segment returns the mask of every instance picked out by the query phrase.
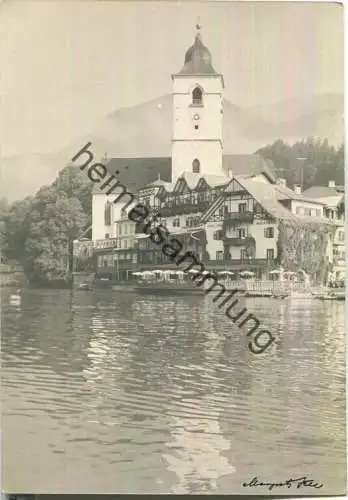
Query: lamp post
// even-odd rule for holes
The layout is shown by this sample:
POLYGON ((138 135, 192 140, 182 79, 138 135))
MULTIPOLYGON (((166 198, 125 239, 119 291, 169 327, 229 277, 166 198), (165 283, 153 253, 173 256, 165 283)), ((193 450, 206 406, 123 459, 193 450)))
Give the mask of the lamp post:
POLYGON ((297 157, 296 160, 300 162, 301 162, 301 172, 300 179, 301 193, 303 190, 303 174, 304 162, 308 159, 304 157, 297 157))

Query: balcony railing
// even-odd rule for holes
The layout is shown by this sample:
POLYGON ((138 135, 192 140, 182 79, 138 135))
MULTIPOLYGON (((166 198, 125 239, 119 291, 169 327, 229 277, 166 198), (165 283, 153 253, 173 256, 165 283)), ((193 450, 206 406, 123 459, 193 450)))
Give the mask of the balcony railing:
POLYGON ((209 201, 199 201, 196 203, 173 203, 169 205, 164 205, 159 208, 161 216, 166 217, 172 215, 177 215, 188 214, 192 213, 205 212, 213 201, 213 200, 209 201))
POLYGON ((227 268, 235 266, 243 266, 247 267, 254 266, 273 266, 277 263, 275 259, 259 258, 246 258, 244 259, 233 259, 215 260, 211 260, 203 261, 203 263, 206 267, 223 266, 227 268))
POLYGON ((224 217, 224 222, 228 224, 229 223, 235 223, 233 222, 242 223, 252 223, 254 218, 254 216, 253 212, 247 211, 243 212, 230 212, 225 214, 224 217))
POLYGON ((96 240, 94 243, 94 247, 96 250, 101 249, 113 248, 117 246, 117 238, 108 238, 110 239, 106 239, 96 240))
POLYGON ((250 237, 243 237, 245 238, 237 237, 231 237, 225 236, 223 239, 224 243, 233 246, 248 246, 254 240, 255 242, 254 238, 250 237))

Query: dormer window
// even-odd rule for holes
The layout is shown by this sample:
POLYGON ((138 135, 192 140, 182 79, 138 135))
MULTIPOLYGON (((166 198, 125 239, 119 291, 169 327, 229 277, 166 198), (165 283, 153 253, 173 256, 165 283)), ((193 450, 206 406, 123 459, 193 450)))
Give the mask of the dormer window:
POLYGON ((195 173, 200 173, 200 162, 197 158, 193 160, 192 165, 192 172, 195 173))
POLYGON ((201 88, 196 86, 192 93, 192 105, 195 106, 202 106, 203 102, 203 93, 201 88))

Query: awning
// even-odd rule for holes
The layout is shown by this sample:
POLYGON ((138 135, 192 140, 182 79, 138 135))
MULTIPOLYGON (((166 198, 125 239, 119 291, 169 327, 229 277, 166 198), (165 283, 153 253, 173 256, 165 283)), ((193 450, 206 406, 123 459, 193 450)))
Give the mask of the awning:
POLYGON ((137 239, 142 239, 149 238, 150 235, 143 233, 139 234, 136 234, 135 237, 137 239))

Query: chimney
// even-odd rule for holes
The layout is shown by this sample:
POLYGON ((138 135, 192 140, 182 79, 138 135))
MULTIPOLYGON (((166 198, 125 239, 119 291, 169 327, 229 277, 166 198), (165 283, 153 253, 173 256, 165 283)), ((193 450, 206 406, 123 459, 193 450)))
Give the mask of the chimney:
POLYGON ((298 194, 301 194, 301 186, 299 185, 294 185, 294 192, 298 194))
POLYGON ((335 188, 335 182, 334 180, 330 180, 328 184, 328 187, 331 188, 335 188))
POLYGON ((277 178, 277 181, 276 181, 278 185, 285 187, 286 187, 286 179, 282 178, 277 178))

